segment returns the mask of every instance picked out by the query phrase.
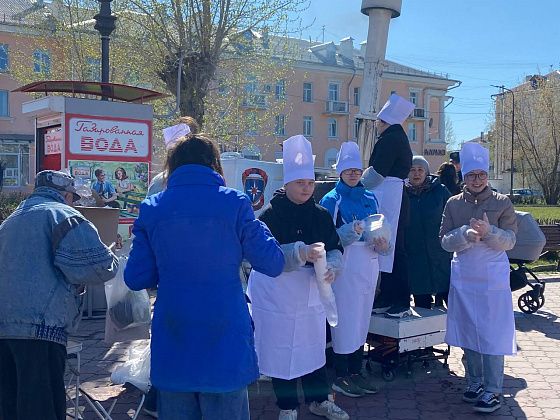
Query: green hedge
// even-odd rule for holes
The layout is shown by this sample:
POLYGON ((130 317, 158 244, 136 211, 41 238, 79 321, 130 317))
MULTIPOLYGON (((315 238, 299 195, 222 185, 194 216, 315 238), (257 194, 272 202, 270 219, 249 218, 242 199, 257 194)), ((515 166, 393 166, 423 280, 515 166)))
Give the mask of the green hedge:
POLYGON ((516 205, 515 208, 517 210, 531 213, 534 218, 536 219, 539 224, 543 225, 560 224, 560 206, 532 206, 516 205))
POLYGON ((30 194, 21 192, 2 192, 0 195, 0 223, 11 214, 23 199, 24 199, 30 194))

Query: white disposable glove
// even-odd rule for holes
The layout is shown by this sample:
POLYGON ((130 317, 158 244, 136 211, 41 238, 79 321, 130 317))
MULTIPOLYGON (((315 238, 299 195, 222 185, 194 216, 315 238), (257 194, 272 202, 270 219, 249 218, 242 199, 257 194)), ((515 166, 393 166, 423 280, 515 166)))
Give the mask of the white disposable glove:
POLYGON ((361 237, 364 230, 364 225, 363 221, 352 221, 354 222, 347 223, 338 228, 337 229, 337 233, 340 239, 342 246, 345 247, 355 242, 360 240, 361 237))
POLYGON ((486 213, 483 213, 483 220, 479 219, 471 218, 470 221, 470 227, 475 230, 480 238, 480 239, 484 239, 487 236, 491 229, 488 218, 486 213))
POLYGON ((312 244, 300 248, 300 256, 302 260, 313 263, 317 261, 317 259, 321 256, 324 251, 324 244, 320 242, 312 244))
POLYGON ((479 232, 476 230, 472 228, 468 228, 465 232, 464 235, 467 240, 468 241, 474 243, 478 242, 481 238, 479 232))

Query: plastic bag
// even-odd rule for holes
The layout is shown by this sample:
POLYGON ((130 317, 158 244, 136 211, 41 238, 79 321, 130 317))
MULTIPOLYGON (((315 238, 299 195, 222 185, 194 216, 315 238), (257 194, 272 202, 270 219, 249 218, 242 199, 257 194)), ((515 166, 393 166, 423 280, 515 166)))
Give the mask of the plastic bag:
POLYGON ((330 326, 335 327, 338 323, 338 315, 335 297, 334 293, 330 284, 324 280, 325 275, 327 271, 326 252, 323 247, 321 258, 320 256, 314 264, 314 266, 319 294, 320 298, 326 313, 327 320, 330 326))
POLYGON ((117 330, 122 330, 150 323, 151 319, 150 312, 150 303, 149 296, 146 290, 136 291, 129 290, 124 282, 123 273, 126 265, 127 257, 119 257, 120 264, 118 272, 115 278, 105 283, 105 290, 107 302, 107 315, 117 330))
POLYGON ((139 345, 129 349, 129 358, 124 364, 116 368, 114 372, 111 375, 111 381, 115 384, 120 384, 129 383, 140 389, 143 393, 147 393, 151 385, 150 378, 150 364, 151 353, 149 341, 147 344, 139 345))
POLYGON ((364 238, 367 243, 371 243, 375 240, 379 238, 384 238, 389 244, 391 241, 391 228, 386 218, 381 214, 374 214, 369 216, 363 220, 364 224, 364 230, 363 234, 364 238))

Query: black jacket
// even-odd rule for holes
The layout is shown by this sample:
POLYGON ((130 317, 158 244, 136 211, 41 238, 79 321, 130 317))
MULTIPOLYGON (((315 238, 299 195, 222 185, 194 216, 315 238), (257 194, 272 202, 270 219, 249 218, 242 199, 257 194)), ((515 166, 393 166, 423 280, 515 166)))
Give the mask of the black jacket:
POLYGON ((376 172, 385 177, 389 176, 399 178, 403 180, 407 178, 412 164, 412 153, 408 138, 403 128, 400 124, 395 124, 388 127, 384 132, 379 135, 378 140, 373 149, 369 162, 369 166, 372 166, 376 172))
POLYGON ((267 225, 273 235, 281 245, 301 241, 308 245, 317 242, 324 242, 326 251, 339 249, 342 253, 343 249, 339 242, 339 238, 334 224, 332 218, 326 209, 315 203, 313 196, 306 202, 300 205, 294 203, 288 199, 284 189, 280 189, 275 192, 270 203, 263 211, 258 218, 267 225))

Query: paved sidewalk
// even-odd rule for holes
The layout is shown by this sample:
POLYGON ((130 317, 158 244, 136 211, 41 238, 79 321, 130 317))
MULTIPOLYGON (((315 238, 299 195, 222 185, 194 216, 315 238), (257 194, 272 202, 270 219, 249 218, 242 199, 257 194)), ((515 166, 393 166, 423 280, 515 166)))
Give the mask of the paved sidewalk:
MULTIPOLYGON (((560 319, 560 278, 551 278, 547 284, 545 294, 546 302, 543 308, 535 314, 527 315, 520 312, 517 306, 517 297, 529 288, 514 293, 514 304, 519 354, 515 357, 506 357, 504 388, 504 403, 501 410, 488 416, 493 418, 514 419, 560 419, 560 319)), ((400 370, 394 382, 378 381, 382 388, 379 394, 356 399, 337 395, 336 402, 349 413, 352 419, 451 419, 455 420, 480 418, 484 415, 474 414, 470 405, 461 401, 464 384, 464 369, 461 362, 462 350, 452 349, 448 370, 444 369, 441 362, 431 362, 428 369, 416 364, 412 377, 406 377, 404 369, 400 370)), ((90 386, 108 384, 111 370, 126 360, 131 343, 120 343, 109 347, 103 343, 104 320, 84 320, 75 339, 83 342, 81 380, 90 386)), ((251 419, 256 420, 277 420, 278 414, 270 382, 260 382, 250 387, 251 419)), ((120 400, 114 411, 114 419, 123 420, 134 414, 133 409, 140 394, 136 390, 120 400)), ((306 406, 301 405, 299 419, 319 419, 309 413, 306 406)), ((86 420, 97 418, 87 406, 83 414, 86 420)), ((151 417, 140 414, 139 419, 146 420, 151 417)), ((376 376, 380 377, 380 370, 376 370, 376 376)), ((86 403, 81 399, 80 406, 86 403)))

